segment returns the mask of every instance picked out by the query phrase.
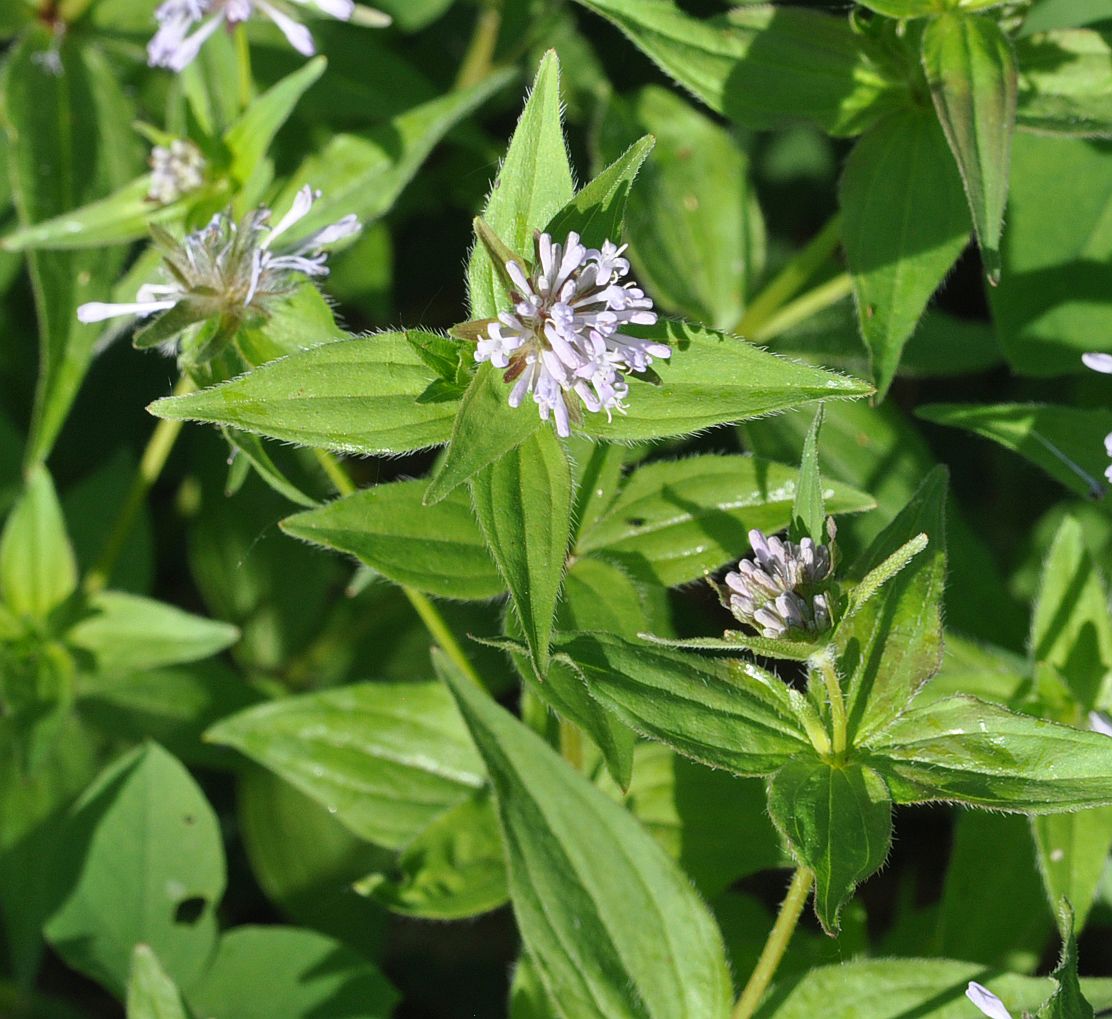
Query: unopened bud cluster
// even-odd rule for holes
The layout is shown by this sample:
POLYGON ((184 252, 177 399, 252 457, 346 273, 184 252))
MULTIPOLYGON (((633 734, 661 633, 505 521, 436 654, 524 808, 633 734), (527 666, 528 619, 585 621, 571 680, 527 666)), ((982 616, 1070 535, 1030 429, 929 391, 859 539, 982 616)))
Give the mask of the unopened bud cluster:
POLYGON ((148 196, 151 201, 161 204, 170 204, 184 195, 201 187, 205 180, 206 160, 197 146, 186 139, 175 139, 167 145, 154 147, 150 156, 151 174, 148 196))
POLYGON ((727 596, 723 601, 738 621, 753 628, 765 637, 780 638, 792 631, 819 633, 831 628, 832 619, 829 596, 824 588, 833 571, 832 546, 817 543, 807 536, 798 543, 767 536, 756 528, 748 533, 755 558, 740 560, 736 570, 726 573, 727 596))

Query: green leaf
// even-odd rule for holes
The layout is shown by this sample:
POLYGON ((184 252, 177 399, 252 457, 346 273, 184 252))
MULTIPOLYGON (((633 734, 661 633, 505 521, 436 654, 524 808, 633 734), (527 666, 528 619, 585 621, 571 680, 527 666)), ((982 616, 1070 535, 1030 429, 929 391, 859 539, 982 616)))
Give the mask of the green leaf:
POLYGON ((622 475, 627 451, 626 447, 573 438, 566 443, 569 450, 576 491, 573 518, 576 524, 576 537, 577 541, 590 530, 607 511, 622 483, 622 475))
POLYGON ((944 7, 942 0, 861 0, 862 6, 891 18, 916 18, 938 14, 944 7))
POLYGON ((821 404, 805 439, 791 516, 789 535, 796 542, 807 536, 817 544, 822 544, 826 539, 826 512, 817 452, 819 435, 823 418, 823 409, 821 404))
POLYGON ((1071 813, 1038 816, 1030 819, 1040 871, 1048 898, 1054 903, 1066 898, 1076 908, 1076 927, 1079 933, 1084 928, 1112 847, 1112 809, 1107 807, 1071 813))
POLYGON ((187 995, 192 1012, 207 1019, 276 1019, 283 1016, 350 1016, 362 1019, 388 1019, 400 997, 382 973, 362 956, 337 941, 313 931, 290 927, 245 925, 223 934, 211 966, 187 995))
POLYGON ((139 943, 133 949, 126 999, 127 1019, 188 1019, 179 991, 171 978, 166 973, 153 950, 148 945, 139 943))
POLYGON ((373 874, 359 882, 357 889, 385 908, 402 915, 431 920, 457 920, 479 915, 504 905, 508 900, 504 852, 493 799, 485 789, 465 800, 436 819, 401 851, 394 875, 373 874))
POLYGON ((239 631, 234 626, 187 613, 171 605, 131 594, 109 591, 100 593, 91 599, 88 614, 68 631, 66 639, 74 647, 93 656, 96 671, 107 675, 141 671, 208 658, 238 641, 239 631))
POLYGON ((809 744, 785 684, 775 676, 745 661, 726 661, 667 650, 610 634, 590 633, 564 637, 556 646, 576 664, 591 695, 626 725, 650 739, 654 739, 695 760, 745 776, 768 775, 809 744))
POLYGON ((327 60, 323 57, 316 57, 280 81, 252 102, 224 134, 223 139, 232 156, 230 171, 236 181, 246 183, 266 156, 277 133, 290 117, 300 98, 321 76, 327 68, 327 60))
POLYGON ((635 178, 655 145, 655 139, 650 135, 644 135, 633 142, 600 173, 574 195, 563 209, 556 213, 544 229, 561 243, 570 231, 578 232, 582 244, 592 248, 600 248, 608 240, 619 244, 629 195, 635 178))
POLYGON ((955 696, 909 711, 869 742, 870 762, 886 779, 896 802, 956 801, 1002 810, 1036 814, 1061 812, 1112 804, 1112 741, 1106 736, 1018 714, 971 697, 955 696))
POLYGON ((701 637, 672 639, 646 634, 639 635, 653 644, 668 647, 734 652, 748 650, 765 657, 793 661, 807 661, 828 646, 828 634, 811 641, 764 637, 741 631, 727 630, 722 638, 701 637))
POLYGON ((552 431, 545 428, 475 476, 471 486, 476 516, 491 554, 505 580, 534 662, 543 676, 548 661, 550 637, 567 558, 571 523, 572 498, 570 470, 565 452, 552 431))
POLYGON ((901 352, 921 319, 928 302, 968 242, 969 217, 958 174, 936 119, 925 111, 910 111, 886 118, 859 140, 848 160, 840 185, 840 202, 843 212, 843 241, 852 278, 860 332, 869 353, 874 378, 881 393, 885 393, 899 367, 901 352))
MULTIPOLYGON (((1107 594, 1095 564, 1087 549, 1080 523, 1073 516, 1065 516, 1046 555, 1040 590, 1033 609, 1029 647, 1034 663, 1051 666, 1065 679, 1080 709, 1077 716, 1069 721, 1081 721, 1098 705, 1103 685, 1112 668, 1112 619, 1109 615, 1107 594)), ((1081 909, 1083 903, 1071 898, 1076 908, 1081 909)))
POLYGON ((787 763, 769 782, 768 807, 771 818, 788 842, 799 864, 815 872, 815 911, 826 933, 836 935, 840 929, 839 912, 858 885, 882 866, 889 851, 892 830, 891 801, 883 779, 871 768, 855 763, 835 767, 816 758, 801 756, 787 763))
POLYGON ((509 886, 519 930, 547 991, 565 1017, 609 1019, 624 1017, 699 1017, 727 1019, 732 1002, 732 990, 720 936, 711 916, 686 879, 632 816, 570 767, 539 738, 462 677, 438 653, 436 665, 451 688, 490 772, 507 849, 509 886), (621 865, 600 869, 598 863, 618 853, 621 865))
MULTIPOLYGON (((591 554, 618 562, 634 576, 670 587, 690 582, 745 554, 749 548, 747 534, 753 527, 772 534, 790 524, 794 499, 798 499, 797 472, 786 466, 751 456, 700 455, 681 460, 653 462, 634 471, 605 514, 579 537, 577 554, 591 554)), ((828 485, 823 493, 833 514, 869 509, 873 502, 866 494, 842 485, 828 485)))
MULTIPOLYGON (((271 207, 278 209, 289 208, 298 189, 308 184, 323 193, 309 214, 283 236, 294 242, 350 213, 358 216, 365 226, 388 213, 435 146, 450 130, 514 77, 512 70, 498 71, 472 86, 417 105, 362 134, 336 133, 319 152, 311 152, 289 179, 271 207)), ((335 63, 330 78, 335 78, 335 63)))
POLYGON ((122 998, 127 984, 134 945, 147 943, 163 962, 169 977, 180 986, 189 986, 206 966, 217 939, 216 909, 225 888, 225 864, 217 819, 198 786, 179 762, 155 744, 144 744, 106 768, 80 799, 66 824, 54 879, 66 896, 45 927, 46 936, 68 965, 93 978, 122 998), (184 910, 191 922, 181 921, 184 910))
POLYGON ((966 429, 1005 446, 1041 468, 1076 494, 1094 498, 1103 494, 1108 486, 1102 477, 1108 461, 1103 448, 1104 438, 1112 429, 1112 411, 1040 404, 933 404, 916 408, 917 417, 939 424, 966 429))
POLYGON ((400 848, 445 810, 457 804, 485 782, 480 761, 448 693, 435 683, 359 683, 328 691, 285 698, 253 708, 218 723, 206 736, 212 741, 234 747, 277 774, 320 803, 357 835, 388 848, 400 848))
POLYGON ((1000 276, 999 246, 1008 194, 1008 177, 1017 101, 1017 77, 1016 58, 1011 43, 998 24, 988 17, 958 13, 944 13, 928 22, 922 38, 923 64, 938 117, 960 170, 989 282, 997 283, 1000 276))
MULTIPOLYGON (((669 361, 656 361, 664 385, 632 384, 628 412, 609 421, 601 414, 588 414, 583 424, 584 434, 611 441, 636 441, 682 435, 719 424, 732 423, 821 400, 858 398, 872 393, 872 387, 862 381, 778 357, 733 336, 688 323, 661 321, 655 326, 638 329, 639 335, 655 338, 673 347, 669 361)), ((519 413, 534 413, 534 407, 521 407, 519 413)))
POLYGON ((833 135, 852 135, 861 131, 888 107, 898 93, 868 61, 847 21, 815 10, 752 5, 717 18, 698 20, 684 13, 670 0, 580 0, 583 6, 608 19, 668 75, 714 110, 743 126, 759 130, 778 129, 799 121, 810 121, 833 135))
POLYGON ((1112 106, 1108 103, 1112 92, 1112 39, 1108 32, 1084 29, 1060 29, 1020 38, 1015 43, 1017 61, 1019 68, 1017 114, 1017 126, 1044 134, 1089 137, 1108 137, 1112 132, 1112 106))
POLYGON ((857 742, 890 723, 938 669, 942 658, 942 603, 946 566, 945 518, 946 470, 938 467, 925 478, 915 496, 850 570, 849 576, 868 589, 876 589, 868 574, 882 565, 902 561, 908 540, 925 533, 928 545, 880 589, 880 594, 862 606, 859 601, 853 603, 854 615, 837 628, 836 640, 840 653, 838 664, 847 696, 847 710, 851 740, 857 742))
POLYGON ((37 466, 29 473, 23 493, 9 515, 0 538, 0 593, 6 606, 17 614, 43 620, 75 591, 77 586, 77 566, 53 483, 45 467, 37 466))
POLYGON ((1078 960, 1073 911, 1068 901, 1062 899, 1058 904, 1058 919, 1063 943, 1059 962, 1052 975, 1057 983, 1057 988, 1048 1000, 1037 1012, 1038 1019, 1094 1019, 1094 1008, 1084 996, 1078 976, 1078 960))
POLYGON ((514 450, 541 429, 542 423, 531 400, 521 407, 511 408, 508 404, 509 388, 493 365, 488 362, 480 365, 458 405, 458 413, 455 417, 448 449, 435 471, 424 497, 426 505, 432 505, 443 499, 457 487, 514 450))
POLYGON ((270 362, 238 378, 188 395, 163 398, 150 405, 151 414, 173 420, 196 420, 228 426, 277 439, 349 453, 401 453, 445 443, 458 405, 453 403, 417 404, 417 399, 432 380, 432 373, 399 331, 358 338, 328 343, 270 362))
POLYGON ((422 504, 428 484, 423 479, 377 485, 315 509, 288 517, 281 522, 282 529, 293 537, 357 556, 365 565, 393 581, 436 596, 465 599, 488 599, 504 593, 507 587, 485 545, 467 490, 460 487, 432 507, 422 504))
POLYGON ((677 95, 658 86, 646 86, 627 100, 611 98, 598 132, 598 145, 603 158, 611 158, 643 132, 650 132, 658 141, 652 157, 641 172, 641 184, 630 196, 626 217, 626 236, 630 243, 635 278, 644 285, 662 309, 726 330, 733 330, 740 320, 747 296, 764 265, 765 229, 758 201, 749 181, 749 159, 741 141, 677 95))
MULTIPOLYGON (((482 214, 483 219, 511 250, 521 253, 531 250, 533 231, 542 229, 571 200, 574 190, 562 129, 560 111, 559 62, 554 51, 549 51, 542 59, 531 90, 482 214)), ((478 244, 472 250, 467 276, 471 318, 492 317, 509 305, 507 293, 485 248, 478 244)))

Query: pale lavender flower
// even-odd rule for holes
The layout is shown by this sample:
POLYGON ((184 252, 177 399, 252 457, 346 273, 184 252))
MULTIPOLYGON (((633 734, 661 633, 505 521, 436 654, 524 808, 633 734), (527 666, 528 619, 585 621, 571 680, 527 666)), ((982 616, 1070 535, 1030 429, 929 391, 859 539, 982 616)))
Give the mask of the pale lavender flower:
POLYGON ((1088 717, 1089 727, 1091 731, 1112 737, 1112 721, 1106 713, 1094 710, 1089 713, 1088 717))
MULTIPOLYGON (((301 54, 311 57, 315 52, 314 40, 308 29, 298 21, 291 3, 317 11, 343 21, 350 21, 357 8, 353 0, 164 0, 154 13, 160 27, 148 45, 148 62, 150 66, 166 67, 178 73, 194 60, 206 40, 223 25, 233 28, 258 13, 274 22, 292 46, 301 54)), ((389 24, 389 17, 380 14, 374 23, 389 24)))
POLYGON ((658 320, 651 301, 633 281, 622 282, 631 268, 622 248, 607 240, 600 249, 585 248, 576 232, 570 232, 562 245, 545 232, 536 237, 534 269, 530 275, 514 260, 504 266, 513 284, 513 310, 501 312, 478 343, 474 359, 505 370, 507 380, 516 380, 508 401, 515 409, 530 395, 544 421, 553 420, 558 435, 567 437, 581 405, 591 412, 625 412, 629 387, 623 373, 645 371, 655 358, 669 358, 672 349, 666 344, 629 335, 622 330, 630 325, 653 325, 658 320))
POLYGON ((319 194, 307 186, 299 191, 290 210, 273 228, 269 226, 271 211, 262 206, 237 223, 226 211, 215 215, 208 225, 177 242, 161 231, 154 236, 162 249, 168 280, 165 284, 147 284, 140 288, 135 302, 117 303, 90 302, 79 307, 77 313, 81 322, 90 323, 120 316, 134 315, 144 317, 166 311, 187 300, 195 313, 193 322, 219 315, 240 321, 251 311, 265 313, 268 299, 290 292, 297 276, 320 277, 328 274, 326 248, 362 229, 354 214, 315 232, 294 246, 275 251, 273 242, 308 214, 319 194))
POLYGON ((976 982, 969 982, 966 992, 967 997, 988 1019, 1012 1019, 1011 1013, 1006 1009, 1001 1000, 984 986, 976 982))
MULTIPOLYGON (((1091 352, 1083 355, 1082 360, 1085 365, 1092 370, 1107 374, 1112 374, 1112 354, 1091 352)), ((1112 458, 1112 432, 1105 437, 1105 447, 1107 455, 1112 458)), ((1106 478, 1112 483, 1112 464, 1105 471, 1106 478)))
POLYGON ((201 187, 205 180, 206 161, 199 148, 187 139, 175 139, 165 146, 155 146, 150 156, 151 177, 147 198, 160 204, 170 204, 184 195, 201 187))
POLYGON ((748 535, 755 558, 739 560, 736 570, 726 573, 723 602, 738 620, 769 638, 781 638, 793 630, 816 634, 830 628, 832 620, 828 593, 818 589, 830 579, 833 568, 833 557, 830 545, 818 545, 808 536, 797 543, 766 535, 754 528, 748 535))

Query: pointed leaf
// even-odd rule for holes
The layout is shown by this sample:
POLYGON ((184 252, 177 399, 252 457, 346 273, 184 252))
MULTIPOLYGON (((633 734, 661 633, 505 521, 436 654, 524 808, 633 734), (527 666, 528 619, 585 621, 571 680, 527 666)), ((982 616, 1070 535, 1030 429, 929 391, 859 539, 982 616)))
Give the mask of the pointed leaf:
POLYGON ((349 453, 400 453, 437 445, 447 440, 458 403, 417 404, 417 400, 434 376, 399 331, 324 344, 271 362, 233 380, 189 395, 161 399, 152 404, 149 411, 157 416, 174 420, 194 420, 225 425, 276 439, 349 453))
POLYGON ((792 510, 789 536, 796 542, 807 536, 817 544, 826 542, 826 512, 818 460, 818 440, 823 418, 823 408, 821 404, 805 439, 792 510))
POLYGON ((1052 975, 1058 987, 1037 1014, 1038 1019, 1093 1019, 1094 1013, 1093 1007, 1084 996, 1078 976, 1078 959, 1073 912, 1068 900, 1059 900, 1058 905, 1058 920, 1063 943, 1059 962, 1052 975))
POLYGON ((1107 807, 1070 813, 1037 816, 1030 820, 1039 868, 1047 895, 1052 903, 1066 898, 1076 909, 1076 928, 1078 932, 1084 929, 1112 848, 1112 808, 1107 807))
POLYGON ((887 118, 862 137, 848 159, 840 187, 840 202, 843 212, 843 240, 853 283, 859 325, 879 391, 885 393, 899 367, 901 352, 917 326, 930 299, 966 245, 969 237, 969 215, 953 160, 935 118, 925 111, 911 111, 887 118))
POLYGON ((147 944, 137 944, 132 953, 130 974, 127 989, 127 1019, 188 1019, 179 991, 173 981, 166 973, 152 949, 147 944))
POLYGON ((836 935, 840 929, 839 912, 856 887, 882 866, 889 851, 892 830, 891 801, 883 779, 871 768, 854 763, 835 767, 815 757, 800 756, 787 764, 769 782, 768 803, 770 816, 788 842, 800 865, 810 868, 815 874, 815 911, 827 934, 836 935))
POLYGON ((462 677, 438 654, 437 667, 453 691, 491 775, 508 854, 510 895, 524 943, 560 1013, 570 1019, 622 1019, 628 1017, 727 1019, 733 999, 718 927, 688 881, 635 819, 561 759, 539 738, 462 677), (598 861, 620 854, 620 865, 601 870, 598 861))
POLYGON ((1017 100, 1017 61, 1011 43, 998 24, 989 17, 959 13, 945 13, 928 21, 922 40, 922 57, 935 108, 963 179, 975 229, 989 281, 995 284, 1000 276, 999 247, 1008 192, 1008 179, 1017 100))

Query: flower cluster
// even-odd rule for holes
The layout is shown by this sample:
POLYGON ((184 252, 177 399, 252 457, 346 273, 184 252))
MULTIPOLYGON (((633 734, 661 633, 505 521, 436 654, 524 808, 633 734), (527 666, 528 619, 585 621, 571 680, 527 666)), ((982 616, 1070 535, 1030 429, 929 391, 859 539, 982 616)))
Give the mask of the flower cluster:
POLYGON ((725 575, 727 590, 723 601, 738 621, 755 629, 765 637, 781 638, 791 630, 816 633, 830 629, 832 617, 828 593, 820 589, 831 576, 833 569, 832 547, 826 544, 818 545, 808 536, 797 543, 768 536, 755 528, 748 533, 755 558, 738 561, 737 569, 725 575))
POLYGON ((151 201, 161 204, 170 204, 184 195, 201 187, 205 181, 206 160, 197 146, 187 139, 175 139, 166 146, 155 146, 150 157, 151 175, 148 197, 151 201))
POLYGON ((505 269, 513 285, 514 310, 501 312, 477 346, 474 359, 505 370, 506 380, 517 380, 508 401, 516 409, 531 394, 543 420, 553 419, 558 435, 570 436, 570 422, 578 416, 578 403, 591 412, 624 412, 629 388, 623 373, 645 371, 655 358, 669 358, 669 345, 628 335, 622 330, 631 325, 652 325, 658 320, 651 301, 633 281, 624 282, 631 267, 621 248, 608 241, 599 249, 585 247, 576 232, 570 232, 562 245, 545 232, 536 236, 534 269, 529 275, 516 260, 506 262, 505 269))
MULTIPOLYGON (((1107 374, 1112 374, 1112 354, 1104 353, 1085 353, 1082 358, 1083 363, 1092 370, 1107 374)), ((1105 448, 1108 455, 1112 458, 1112 432, 1105 437, 1105 448)), ((1112 464, 1105 471, 1106 478, 1112 483, 1112 464)))
POLYGON ((297 276, 318 277, 328 274, 326 248, 362 229, 354 214, 315 232, 293 247, 275 250, 274 242, 308 214, 319 194, 306 186, 299 191, 289 212, 273 227, 269 226, 271 211, 262 206, 237 223, 228 212, 217 213, 205 227, 186 236, 180 245, 163 232, 156 232, 156 241, 161 245, 168 282, 141 286, 134 303, 88 303, 78 307, 78 318, 85 324, 127 315, 148 316, 177 308, 178 333, 193 323, 216 317, 239 323, 251 312, 266 314, 268 300, 290 292, 297 276))
MULTIPOLYGON (((294 48, 307 57, 315 53, 314 41, 308 29, 297 20, 288 0, 164 0, 154 13, 160 27, 148 45, 148 63, 152 66, 165 67, 179 73, 194 60, 206 40, 224 24, 230 29, 248 20, 257 12, 273 21, 294 48)), ((350 21, 357 8, 353 0, 291 0, 302 7, 314 8, 322 13, 343 21, 350 21)), ((390 19, 380 14, 375 23, 386 24, 390 19)))

